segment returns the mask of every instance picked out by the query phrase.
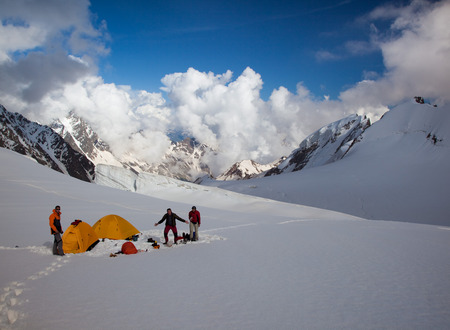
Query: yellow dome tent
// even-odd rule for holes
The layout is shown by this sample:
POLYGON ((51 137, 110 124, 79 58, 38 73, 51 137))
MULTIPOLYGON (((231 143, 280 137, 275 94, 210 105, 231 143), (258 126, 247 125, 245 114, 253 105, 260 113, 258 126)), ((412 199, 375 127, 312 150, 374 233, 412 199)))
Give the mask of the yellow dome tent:
POLYGON ((76 220, 67 228, 62 237, 63 243, 63 249, 64 253, 80 253, 88 251, 92 249, 99 241, 98 237, 92 227, 87 223, 80 220, 76 220))
POLYGON ((107 215, 96 222, 93 226, 93 230, 95 231, 99 238, 103 238, 114 239, 118 240, 131 239, 133 235, 140 233, 133 225, 123 218, 117 215, 107 215))

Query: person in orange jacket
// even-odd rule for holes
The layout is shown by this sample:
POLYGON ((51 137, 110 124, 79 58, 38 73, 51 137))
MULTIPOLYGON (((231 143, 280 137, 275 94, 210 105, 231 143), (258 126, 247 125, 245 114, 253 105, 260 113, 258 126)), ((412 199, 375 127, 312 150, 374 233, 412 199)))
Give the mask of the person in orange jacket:
POLYGON ((53 209, 52 213, 49 217, 49 223, 51 230, 51 234, 54 235, 53 254, 54 255, 59 255, 63 256, 64 254, 63 250, 61 234, 63 234, 63 232, 60 221, 61 219, 61 209, 59 205, 58 205, 53 209))

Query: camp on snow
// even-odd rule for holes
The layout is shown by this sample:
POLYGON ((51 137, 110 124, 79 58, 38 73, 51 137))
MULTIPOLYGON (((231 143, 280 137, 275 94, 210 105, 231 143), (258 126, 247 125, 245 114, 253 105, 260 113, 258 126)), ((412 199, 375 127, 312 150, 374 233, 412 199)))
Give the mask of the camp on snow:
POLYGON ((98 237, 92 227, 87 223, 80 220, 76 220, 68 227, 64 233, 62 238, 63 242, 63 249, 64 253, 82 253, 91 250, 99 241, 98 237))
POLYGON ((132 239, 133 235, 139 234, 139 231, 129 222, 120 216, 111 214, 104 217, 100 219, 93 225, 93 229, 96 233, 99 238, 105 238, 117 240, 123 240, 132 239))

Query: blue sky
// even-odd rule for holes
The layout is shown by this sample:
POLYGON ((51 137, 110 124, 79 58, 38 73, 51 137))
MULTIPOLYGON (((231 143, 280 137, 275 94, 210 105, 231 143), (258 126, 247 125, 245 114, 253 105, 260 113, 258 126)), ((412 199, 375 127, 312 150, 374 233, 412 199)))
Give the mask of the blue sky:
POLYGON ((8 110, 21 113, 31 120, 49 124, 73 111, 87 121, 117 156, 128 154, 151 163, 158 162, 170 147, 169 132, 181 133, 209 146, 215 150, 207 160, 214 173, 218 175, 238 161, 249 159, 265 164, 287 155, 306 137, 322 127, 353 114, 367 116, 376 122, 390 108, 419 96, 439 105, 450 102, 450 0, 372 1, 354 0, 332 1, 196 1, 12 0, 0 0, 0 101, 8 110))
POLYGON ((167 74, 175 72, 185 72, 190 66, 202 72, 211 71, 218 74, 231 70, 235 76, 240 74, 246 67, 250 67, 262 76, 264 86, 261 92, 263 98, 267 99, 273 89, 283 86, 294 92, 298 83, 303 82, 316 96, 329 95, 335 99, 340 91, 362 80, 365 72, 382 72, 384 68, 380 50, 368 50, 363 54, 351 54, 343 48, 347 41, 369 41, 370 24, 360 19, 384 1, 347 0, 343 1, 114 1, 92 0, 91 10, 97 17, 98 22, 105 20, 111 37, 111 54, 102 60, 101 74, 106 81, 121 84, 130 84, 133 88, 157 91, 161 86, 160 79, 167 74), (331 59, 318 59, 320 51, 332 52, 336 57, 331 59))

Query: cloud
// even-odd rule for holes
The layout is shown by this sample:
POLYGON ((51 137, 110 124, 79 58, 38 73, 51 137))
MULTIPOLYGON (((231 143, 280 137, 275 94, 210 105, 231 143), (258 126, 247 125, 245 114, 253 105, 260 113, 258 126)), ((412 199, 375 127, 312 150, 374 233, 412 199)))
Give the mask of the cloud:
POLYGON ((377 50, 378 50, 378 48, 374 43, 370 41, 360 40, 352 40, 347 42, 346 41, 345 46, 346 52, 352 56, 359 56, 369 54, 377 50))
POLYGON ((32 103, 39 102, 46 93, 54 90, 68 83, 74 83, 81 77, 85 76, 90 70, 87 66, 78 60, 63 53, 46 54, 39 52, 34 52, 14 63, 8 62, 0 66, 0 89, 5 92, 15 95, 28 103, 32 103))
POLYGON ((67 84, 73 83, 82 77, 97 71, 95 65, 97 57, 109 53, 105 42, 108 38, 103 22, 97 29, 93 26, 89 9, 89 1, 83 0, 71 0, 62 2, 54 0, 27 1, 23 0, 5 0, 0 2, 0 49, 0 87, 1 91, 29 103, 39 102, 46 94, 67 84))
POLYGON ((273 91, 269 101, 263 101, 260 96, 263 83, 260 75, 250 68, 246 68, 233 82, 230 70, 222 75, 200 72, 191 68, 186 72, 167 75, 161 80, 170 100, 174 117, 174 123, 199 141, 213 147, 218 153, 209 155, 208 160, 215 174, 219 174, 234 163, 243 159, 252 159, 259 162, 267 163, 291 152, 313 130, 345 116, 345 108, 337 102, 315 100, 306 87, 298 83, 295 95, 283 87, 273 91))
POLYGON ((232 72, 228 71, 220 76, 212 73, 203 73, 191 68, 185 73, 177 73, 165 76, 162 80, 164 87, 173 106, 173 111, 178 125, 186 132, 201 142, 209 145, 220 153, 216 160, 210 159, 218 165, 224 162, 222 158, 243 159, 252 155, 258 158, 267 157, 271 151, 268 143, 262 137, 274 128, 268 118, 264 118, 264 112, 266 107, 259 94, 263 83, 259 74, 248 67, 235 81, 231 81, 232 72))
POLYGON ((318 62, 331 61, 338 60, 342 58, 342 56, 335 53, 333 53, 327 50, 320 50, 315 53, 315 57, 318 62))
POLYGON ((386 104, 394 104, 410 96, 421 95, 434 99, 437 103, 450 102, 450 40, 450 1, 431 3, 427 1, 413 1, 410 6, 396 8, 391 12, 392 7, 379 7, 368 16, 382 20, 393 19, 389 29, 377 37, 378 47, 381 49, 386 69, 385 73, 380 79, 360 81, 356 86, 343 92, 340 96, 343 102, 362 106, 384 102, 386 104), (391 13, 396 12, 396 17, 391 13))
POLYGON ((0 63, 7 62, 10 58, 9 53, 19 51, 30 49, 37 47, 43 43, 45 39, 45 35, 43 34, 41 30, 36 27, 15 26, 11 25, 0 25, 0 35, 4 36, 0 40, 0 63))
POLYGON ((75 54, 84 53, 94 53, 96 54, 109 52, 104 42, 108 37, 106 30, 106 23, 102 21, 98 27, 94 27, 92 20, 92 16, 89 9, 90 3, 88 0, 68 0, 63 2, 56 0, 4 0, 0 2, 0 18, 3 24, 2 28, 7 30, 8 34, 11 36, 9 41, 13 41, 12 45, 4 47, 3 43, 0 43, 1 47, 0 51, 4 53, 9 51, 26 50, 31 50, 38 46, 47 48, 57 47, 61 43, 68 47, 70 52, 75 54), (29 41, 27 48, 25 41, 29 41), (18 47, 13 43, 19 43, 18 47))
POLYGON ((105 21, 94 27, 93 16, 89 9, 89 0, 70 0, 62 2, 58 0, 5 0, 0 2, 0 96, 2 103, 12 110, 19 111, 31 119, 47 124, 58 118, 64 117, 72 110, 89 122, 102 139, 108 142, 116 155, 124 157, 131 155, 150 162, 159 161, 171 143, 165 133, 170 125, 171 110, 165 107, 165 102, 160 93, 149 93, 145 91, 134 91, 128 86, 118 86, 114 84, 105 84, 102 78, 95 75, 97 60, 109 52, 107 45, 109 39, 105 21))
POLYGON ((72 110, 87 121, 103 140, 109 144, 114 154, 120 157, 133 157, 153 163, 159 161, 170 145, 170 141, 166 134, 167 130, 171 127, 171 110, 165 106, 165 101, 160 93, 149 93, 145 91, 134 91, 128 86, 120 86, 113 84, 106 84, 100 77, 89 76, 48 95, 39 104, 39 108, 33 107, 33 113, 39 112, 42 119, 46 118, 47 122, 66 115, 72 110))

